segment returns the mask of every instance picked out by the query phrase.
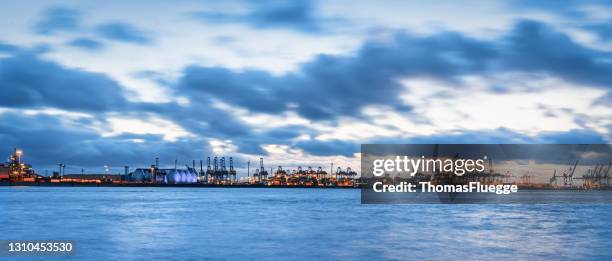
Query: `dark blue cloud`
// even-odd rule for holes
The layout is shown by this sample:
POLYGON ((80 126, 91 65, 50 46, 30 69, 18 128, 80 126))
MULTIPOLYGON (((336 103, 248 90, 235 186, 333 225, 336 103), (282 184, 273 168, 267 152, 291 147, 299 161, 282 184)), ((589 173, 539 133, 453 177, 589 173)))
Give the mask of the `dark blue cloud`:
POLYGON ((172 102, 164 103, 141 103, 137 104, 133 103, 128 110, 122 114, 127 117, 138 118, 151 113, 161 116, 178 124, 187 131, 205 139, 232 140, 239 148, 241 152, 250 152, 262 154, 263 152, 259 145, 264 144, 267 140, 256 135, 250 127, 226 111, 216 108, 209 103, 193 103, 186 105, 182 105, 172 102))
POLYGON ((538 143, 549 144, 605 144, 609 143, 605 140, 610 140, 612 137, 612 135, 604 136, 601 134, 590 130, 582 129, 577 129, 564 132, 543 132, 538 135, 538 143))
POLYGON ((99 25, 96 27, 96 31, 103 37, 112 40, 130 43, 141 44, 148 44, 152 42, 152 38, 144 31, 138 28, 126 23, 120 22, 113 22, 99 25))
POLYGON ((51 34, 62 31, 73 31, 79 29, 80 26, 81 12, 77 10, 69 8, 58 8, 60 7, 46 10, 41 20, 35 24, 34 31, 41 34, 51 34))
MULTIPOLYGON (((45 11, 41 20, 34 25, 34 31, 40 34, 51 34, 63 31, 75 31, 81 29, 82 12, 78 10, 69 8, 53 8, 45 11)), ((139 44, 148 44, 153 41, 149 34, 143 30, 127 23, 117 21, 97 25, 93 30, 102 37, 111 40, 139 44)), ((98 41, 88 38, 80 38, 70 41, 69 45, 89 50, 99 50, 103 45, 98 41)), ((92 30, 88 28, 87 30, 92 30)))
POLYGON ((2 113, 0 117, 0 141, 1 147, 0 152, 7 155, 11 149, 16 147, 24 149, 26 161, 33 164, 40 171, 45 169, 56 170, 58 162, 65 162, 69 167, 66 172, 80 172, 80 168, 85 168, 87 172, 95 171, 102 172, 102 166, 106 164, 121 172, 124 165, 129 165, 133 168, 150 166, 156 157, 160 158, 164 166, 173 165, 174 160, 178 159, 180 164, 189 164, 194 159, 201 159, 206 155, 210 155, 210 150, 205 140, 197 139, 181 140, 174 142, 163 141, 159 135, 139 135, 133 134, 110 137, 103 137, 88 128, 75 128, 66 126, 61 119, 61 116, 42 115, 26 115, 15 113, 2 113), (135 143, 131 139, 143 139, 143 143, 135 143))
POLYGON ((522 21, 517 24, 512 32, 504 38, 502 47, 504 52, 502 61, 508 70, 517 70, 529 72, 545 72, 570 81, 608 88, 612 87, 612 64, 612 53, 587 48, 573 41, 568 35, 556 31, 542 23, 531 21, 522 21))
POLYGON ((88 38, 77 38, 67 43, 68 45, 79 48, 89 51, 98 51, 104 48, 104 44, 98 41, 88 38))
POLYGON ((267 131, 262 135, 267 137, 285 140, 292 139, 297 137, 306 132, 310 132, 307 126, 297 125, 288 125, 284 127, 278 127, 267 131))
POLYGON ((306 152, 313 155, 324 156, 333 156, 340 155, 348 157, 353 157, 354 153, 359 152, 360 148, 360 144, 354 142, 334 140, 335 141, 326 141, 311 140, 307 141, 303 141, 297 142, 294 146, 305 151, 306 152))
POLYGON ((569 0, 547 1, 538 1, 521 0, 517 1, 508 1, 510 7, 514 9, 519 9, 519 11, 533 11, 549 13, 566 18, 565 25, 567 27, 572 27, 587 30, 596 34, 601 41, 608 41, 612 39, 612 21, 594 22, 592 18, 592 11, 601 8, 612 8, 612 1, 604 0, 569 0))
POLYGON ((18 51, 20 49, 17 46, 0 42, 0 53, 13 53, 18 51))
MULTIPOLYGON (((262 71, 250 70, 234 71, 219 67, 188 66, 176 86, 178 92, 192 98, 192 101, 209 103, 216 99, 258 112, 277 113, 292 109, 304 117, 315 120, 331 120, 340 116, 359 116, 362 108, 368 105, 386 105, 410 114, 410 105, 403 102, 397 97, 406 90, 397 81, 403 77, 420 76, 431 77, 448 82, 458 88, 463 88, 457 77, 469 74, 489 74, 501 72, 519 72, 548 74, 569 81, 609 89, 612 85, 612 62, 612 53, 591 49, 578 44, 568 36, 541 23, 532 21, 522 21, 517 23, 511 31, 498 39, 487 41, 470 38, 457 33, 445 32, 430 36, 415 36, 399 33, 389 42, 368 42, 351 56, 321 55, 309 62, 302 64, 296 72, 278 76, 262 71)), ((491 91, 509 91, 499 86, 491 86, 491 91)))
POLYGON ((110 78, 102 74, 67 68, 53 62, 44 60, 33 53, 23 52, 11 57, 0 59, 0 103, 4 107, 24 108, 47 107, 54 107, 68 110, 83 111, 97 111, 120 110, 126 106, 127 102, 123 95, 123 88, 110 78))
POLYGON ((281 111, 284 106, 283 101, 279 99, 278 95, 275 91, 281 87, 282 79, 277 78, 264 71, 248 70, 236 72, 220 67, 211 67, 189 66, 184 71, 184 75, 180 80, 177 86, 177 92, 189 95, 191 99, 197 102, 201 101, 206 103, 210 103, 212 98, 219 98, 223 101, 230 104, 237 104, 258 111, 272 113, 281 111))
POLYGON ((217 23, 243 23, 256 28, 283 28, 307 32, 318 32, 322 30, 322 21, 326 20, 317 16, 312 2, 304 0, 286 0, 284 1, 249 1, 250 12, 242 14, 236 14, 216 12, 197 12, 192 15, 202 21, 217 23))
POLYGON ((187 67, 177 85, 179 93, 190 95, 197 102, 209 102, 215 98, 259 112, 278 113, 296 105, 298 114, 311 119, 326 120, 345 115, 357 116, 363 106, 372 104, 389 105, 407 112, 411 109, 398 98, 398 94, 404 91, 404 87, 397 82, 398 78, 418 75, 450 80, 457 75, 485 70, 487 61, 496 55, 495 51, 485 43, 453 33, 445 33, 438 36, 419 38, 398 34, 392 44, 371 42, 362 47, 355 56, 342 56, 322 55, 310 62, 303 64, 298 72, 281 76, 275 76, 263 71, 250 70, 232 71, 224 68, 193 66, 187 67), (449 59, 445 54, 452 54, 453 59, 449 59))
POLYGON ((235 140, 234 140, 233 144, 234 144, 238 147, 240 152, 248 154, 256 155, 261 156, 267 156, 267 152, 260 146, 264 143, 261 143, 265 140, 261 140, 254 138, 243 138, 235 140))
POLYGON ((590 24, 588 25, 583 26, 584 29, 594 32, 602 41, 608 41, 612 40, 612 20, 605 23, 590 24))

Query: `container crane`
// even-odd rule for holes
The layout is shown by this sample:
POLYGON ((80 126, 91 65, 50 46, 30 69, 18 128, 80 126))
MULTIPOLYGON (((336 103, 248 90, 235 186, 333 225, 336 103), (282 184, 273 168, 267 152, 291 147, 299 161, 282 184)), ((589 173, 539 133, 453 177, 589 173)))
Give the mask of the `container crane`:
POLYGON ((571 172, 569 174, 564 172, 563 175, 564 182, 564 186, 569 186, 569 187, 573 186, 573 176, 575 172, 579 160, 576 160, 573 167, 572 167, 567 171, 571 172))
POLYGON ((259 176, 261 181, 262 179, 262 182, 266 182, 267 180, 268 172, 265 170, 263 162, 263 158, 260 158, 260 163, 259 176))
POLYGON ((557 176, 556 173, 556 169, 555 169, 552 177, 550 178, 549 183, 552 187, 554 183, 555 188, 557 185, 557 178, 559 178, 562 176, 557 176))
POLYGON ((230 181, 236 182, 236 175, 237 173, 235 169, 234 170, 233 159, 232 157, 229 157, 229 171, 230 181))
POLYGON ((207 183, 209 182, 209 178, 212 178, 214 174, 214 171, 212 170, 211 161, 211 157, 207 157, 207 167, 205 179, 207 183))

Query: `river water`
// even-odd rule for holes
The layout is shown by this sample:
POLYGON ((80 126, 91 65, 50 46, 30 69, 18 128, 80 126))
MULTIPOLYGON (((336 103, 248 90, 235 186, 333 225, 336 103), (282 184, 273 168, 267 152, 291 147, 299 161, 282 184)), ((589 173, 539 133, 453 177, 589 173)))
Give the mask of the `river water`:
MULTIPOLYGON (((360 205, 360 190, 340 189, 199 188, 10 187, 0 187, 0 240, 74 240, 76 252, 68 259, 107 260, 159 259, 192 260, 324 260, 334 259, 367 260, 377 259, 400 260, 427 259, 432 260, 491 259, 612 260, 612 205, 360 205)), ((49 257, 31 257, 16 257, 20 260, 33 259, 48 260, 49 257)), ((51 257, 59 260, 67 257, 51 257)))

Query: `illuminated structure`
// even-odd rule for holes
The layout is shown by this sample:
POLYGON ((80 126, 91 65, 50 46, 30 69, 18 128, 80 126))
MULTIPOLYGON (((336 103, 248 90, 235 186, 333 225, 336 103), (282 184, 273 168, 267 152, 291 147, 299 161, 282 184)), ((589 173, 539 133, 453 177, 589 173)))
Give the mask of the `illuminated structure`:
POLYGON ((128 175, 129 177, 129 181, 142 182, 148 182, 168 184, 190 184, 197 183, 197 172, 192 169, 194 168, 180 169, 150 169, 138 168, 128 175))
POLYGON ((265 169, 263 163, 263 158, 260 158, 260 168, 256 170, 253 176, 253 179, 251 183, 256 184, 267 184, 268 182, 268 173, 265 169))
POLYGON ((0 180, 21 181, 35 181, 37 177, 32 168, 32 166, 23 162, 23 150, 15 148, 14 153, 9 156, 8 162, 0 164, 0 180))
POLYGON ((260 158, 260 165, 256 170, 253 176, 243 180, 238 181, 237 177, 238 173, 234 167, 233 157, 228 157, 229 165, 226 169, 226 157, 207 157, 207 169, 203 170, 203 161, 200 162, 200 169, 196 170, 194 159, 191 166, 185 164, 185 168, 178 168, 176 160, 174 168, 159 168, 159 158, 155 158, 155 163, 146 168, 136 168, 131 170, 129 166, 123 166, 123 174, 109 174, 110 166, 104 164, 104 174, 86 174, 82 168, 80 174, 65 174, 66 163, 58 163, 59 171, 55 171, 49 176, 40 176, 35 173, 31 166, 23 162, 23 150, 15 149, 6 163, 0 163, 0 180, 6 184, 23 182, 24 184, 29 182, 41 184, 45 183, 99 185, 113 184, 147 186, 147 184, 165 184, 172 185, 191 184, 234 185, 241 186, 245 185, 266 186, 330 187, 339 186, 346 187, 355 185, 354 179, 355 173, 348 168, 346 172, 341 170, 339 179, 335 179, 320 167, 314 169, 310 166, 304 171, 300 165, 296 170, 283 169, 280 165, 275 172, 272 168, 268 173, 263 164, 263 158, 260 158))
MULTIPOLYGON (((348 168, 345 172, 339 167, 336 174, 336 178, 329 176, 327 172, 321 167, 317 167, 316 170, 309 166, 304 171, 300 165, 295 169, 291 171, 283 169, 281 165, 277 169, 274 173, 268 180, 267 184, 273 186, 291 186, 314 187, 328 187, 341 186, 345 187, 354 186, 357 173, 348 168)), ((261 178, 258 171, 256 174, 261 178)))

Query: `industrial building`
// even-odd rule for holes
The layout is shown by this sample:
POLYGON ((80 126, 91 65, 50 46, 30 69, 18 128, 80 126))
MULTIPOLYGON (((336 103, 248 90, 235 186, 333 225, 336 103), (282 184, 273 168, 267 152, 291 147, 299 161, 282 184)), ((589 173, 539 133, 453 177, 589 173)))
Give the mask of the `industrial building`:
POLYGON ((15 148, 13 153, 9 157, 6 163, 0 163, 0 180, 5 180, 28 181, 36 181, 37 176, 32 168, 32 166, 23 162, 23 150, 15 148))
POLYGON ((196 183, 198 180, 198 173, 191 168, 185 169, 165 169, 149 168, 145 169, 143 168, 139 168, 128 174, 129 180, 137 182, 149 182, 169 184, 185 184, 196 183))
POLYGON ((301 166, 291 171, 286 171, 280 165, 274 174, 272 168, 269 173, 264 166, 263 158, 259 159, 259 167, 255 169, 254 175, 250 176, 250 161, 247 166, 247 180, 238 181, 233 157, 207 157, 207 165, 205 170, 201 159, 199 169, 196 169, 196 161, 193 160, 191 166, 187 165, 182 168, 178 166, 178 162, 175 160, 174 168, 160 168, 159 158, 155 158, 155 163, 146 168, 135 168, 131 172, 129 166, 124 166, 124 174, 108 174, 109 167, 105 165, 105 174, 85 174, 84 169, 80 168, 81 172, 77 174, 66 174, 66 163, 58 163, 59 170, 54 172, 49 176, 37 175, 29 164, 23 162, 23 151, 15 148, 14 153, 10 155, 8 162, 0 164, 0 181, 19 182, 71 184, 88 184, 147 185, 171 185, 194 184, 231 186, 232 185, 279 186, 336 187, 336 186, 347 187, 355 186, 355 178, 357 173, 348 168, 344 171, 339 167, 334 176, 330 175, 319 166, 316 170, 309 166, 305 171, 301 166))

